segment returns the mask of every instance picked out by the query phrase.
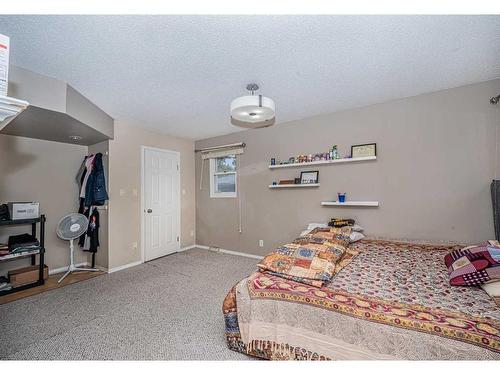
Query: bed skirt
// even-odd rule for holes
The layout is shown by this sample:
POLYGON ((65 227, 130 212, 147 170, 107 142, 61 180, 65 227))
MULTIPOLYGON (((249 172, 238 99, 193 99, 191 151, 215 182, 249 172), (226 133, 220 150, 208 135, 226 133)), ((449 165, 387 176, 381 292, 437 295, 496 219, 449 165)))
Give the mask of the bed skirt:
POLYGON ((254 357, 270 360, 330 360, 330 358, 324 356, 299 347, 294 347, 287 344, 282 344, 267 340, 254 340, 246 344, 242 341, 240 329, 238 322, 236 299, 236 284, 230 290, 224 300, 223 305, 223 312, 225 324, 225 335, 228 348, 234 351, 254 357))

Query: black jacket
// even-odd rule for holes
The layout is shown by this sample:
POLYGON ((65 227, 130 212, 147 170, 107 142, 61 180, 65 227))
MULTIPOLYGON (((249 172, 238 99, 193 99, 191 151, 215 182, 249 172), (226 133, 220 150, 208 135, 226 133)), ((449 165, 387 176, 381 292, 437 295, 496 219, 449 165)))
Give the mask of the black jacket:
POLYGON ((106 200, 109 199, 106 189, 106 185, 103 165, 102 160, 102 153, 96 153, 94 160, 94 166, 91 173, 88 178, 86 186, 85 195, 85 200, 84 205, 87 207, 104 205, 106 200))

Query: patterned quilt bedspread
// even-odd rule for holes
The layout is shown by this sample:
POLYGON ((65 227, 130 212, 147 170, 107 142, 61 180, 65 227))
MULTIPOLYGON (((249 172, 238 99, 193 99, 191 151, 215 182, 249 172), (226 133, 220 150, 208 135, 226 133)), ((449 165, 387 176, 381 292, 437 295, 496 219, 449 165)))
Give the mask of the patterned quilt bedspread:
POLYGON ((328 284, 321 288, 283 279, 278 276, 257 272, 236 285, 226 298, 223 309, 226 321, 226 338, 231 349, 269 359, 500 359, 500 309, 490 297, 478 287, 450 286, 447 271, 443 261, 445 254, 457 247, 414 244, 375 240, 363 240, 353 246, 361 253, 328 284))

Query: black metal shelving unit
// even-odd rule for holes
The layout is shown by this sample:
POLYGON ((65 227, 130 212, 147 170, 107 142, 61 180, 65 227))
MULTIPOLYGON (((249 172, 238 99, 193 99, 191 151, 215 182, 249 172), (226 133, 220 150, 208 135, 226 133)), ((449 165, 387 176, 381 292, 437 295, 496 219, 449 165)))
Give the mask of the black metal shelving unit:
POLYGON ((0 226, 26 225, 31 223, 32 235, 36 237, 37 232, 36 227, 38 222, 40 225, 40 236, 39 240, 40 244, 40 250, 24 252, 17 254, 11 254, 4 256, 0 256, 0 262, 31 256, 31 264, 35 266, 36 260, 36 255, 39 255, 39 277, 37 281, 32 283, 9 289, 9 290, 0 291, 0 296, 9 294, 34 287, 39 286, 44 284, 44 259, 45 249, 44 245, 45 229, 45 225, 46 219, 45 215, 41 215, 39 218, 31 219, 12 220, 0 221, 0 226))

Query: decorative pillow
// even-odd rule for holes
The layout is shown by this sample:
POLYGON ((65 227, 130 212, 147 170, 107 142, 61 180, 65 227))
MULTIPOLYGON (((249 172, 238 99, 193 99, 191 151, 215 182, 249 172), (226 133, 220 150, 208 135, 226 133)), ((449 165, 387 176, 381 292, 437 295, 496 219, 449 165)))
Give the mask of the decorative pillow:
POLYGON ((285 278, 306 283, 315 286, 321 286, 333 276, 335 269, 335 265, 340 259, 344 253, 348 245, 348 235, 331 233, 328 227, 326 231, 314 230, 309 234, 299 238, 292 243, 284 245, 278 248, 272 253, 268 254, 258 265, 259 269, 263 272, 269 272, 285 278))
POLYGON ((318 228, 314 229, 308 233, 296 239, 294 243, 302 244, 313 243, 322 244, 328 241, 329 245, 343 252, 349 245, 350 241, 351 229, 350 227, 334 228, 318 228))
POLYGON ((353 219, 352 219, 333 218, 332 218, 328 224, 329 226, 334 227, 338 227, 351 226, 355 224, 355 220, 353 219))
MULTIPOLYGON (((334 271, 332 277, 332 278, 336 275, 352 261, 360 252, 360 250, 354 249, 349 247, 340 258, 335 265, 334 271)), ((320 288, 327 282, 320 280, 314 280, 298 277, 290 276, 268 271, 266 272, 286 279, 287 279, 317 287, 320 288)))
POLYGON ((500 244, 496 241, 489 241, 479 245, 466 247, 462 249, 453 251, 445 256, 444 260, 448 270, 451 285, 466 285, 470 286, 483 284, 489 281, 496 280, 500 280, 500 244))
POLYGON ((336 263, 334 272, 334 276, 337 274, 351 262, 360 252, 359 250, 350 247, 346 249, 346 250, 339 261, 336 263))

